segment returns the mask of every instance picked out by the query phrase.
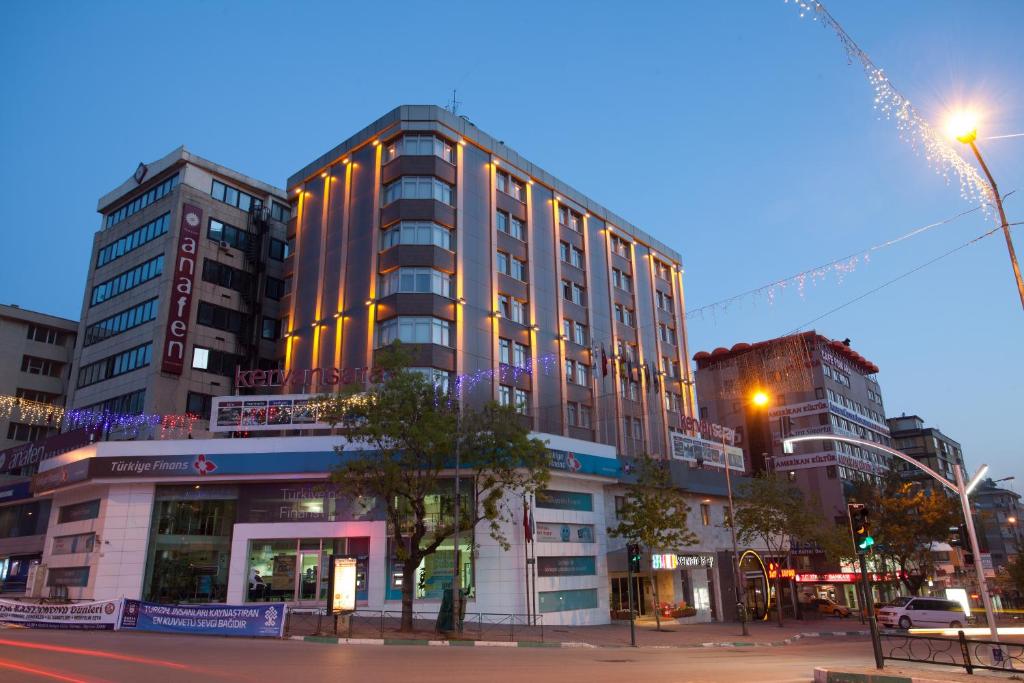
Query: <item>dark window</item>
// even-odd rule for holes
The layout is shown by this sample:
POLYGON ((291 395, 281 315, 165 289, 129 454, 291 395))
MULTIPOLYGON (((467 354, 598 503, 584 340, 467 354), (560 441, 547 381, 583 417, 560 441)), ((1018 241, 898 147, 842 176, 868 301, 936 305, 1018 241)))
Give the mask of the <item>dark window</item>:
POLYGON ((49 327, 33 324, 29 324, 27 334, 27 339, 49 344, 63 345, 66 337, 65 333, 59 330, 49 327))
POLYGON ((237 334, 241 333, 244 329, 245 317, 241 312, 201 301, 198 305, 197 316, 197 324, 237 334))
POLYGON ((8 440, 23 441, 35 441, 56 432, 58 430, 49 427, 37 425, 32 425, 15 422, 10 422, 7 435, 8 440))
POLYGON ((186 411, 188 414, 198 416, 199 419, 208 419, 211 413, 212 395, 205 394, 194 392, 188 392, 187 396, 186 411))
POLYGON ((262 200, 225 184, 213 179, 211 189, 211 196, 218 200, 247 212, 252 208, 258 209, 262 207, 262 200))
POLYGON ((282 261, 290 255, 290 248, 288 243, 277 239, 271 238, 269 242, 269 249, 268 254, 271 259, 279 261, 282 261))
POLYGON ((105 227, 109 228, 133 214, 168 195, 179 183, 179 175, 175 174, 125 205, 107 215, 105 221, 105 227))
POLYGON ((272 202, 271 215, 273 219, 283 222, 289 221, 291 213, 290 208, 277 202, 272 202))
POLYGON ((219 243, 225 243, 230 246, 245 251, 250 245, 253 237, 249 232, 230 225, 216 219, 210 218, 208 225, 208 238, 219 243))
POLYGON ((59 394, 42 391, 23 388, 16 388, 15 397, 40 403, 53 404, 59 398, 59 394))
POLYGON ((278 339, 280 335, 280 321, 272 318, 265 317, 262 319, 261 336, 264 339, 273 341, 278 339))
POLYGON ((90 302, 91 306, 113 298, 141 284, 157 277, 162 273, 164 257, 162 254, 111 279, 94 286, 92 290, 90 302))
POLYGON ((236 367, 242 365, 244 361, 243 357, 226 352, 194 346, 192 368, 228 377, 234 377, 236 367))
POLYGON ((57 524, 88 520, 97 518, 99 514, 100 504, 100 498, 88 501, 59 507, 57 524))
POLYGON ((131 252, 149 242, 167 233, 170 221, 170 214, 169 212, 134 230, 112 243, 100 248, 97 253, 96 266, 98 268, 131 252))
POLYGON ((82 366, 79 370, 77 386, 82 387, 91 385, 132 371, 150 365, 152 353, 152 342, 132 348, 107 357, 98 361, 82 366))
POLYGON ((204 258, 202 280, 230 289, 241 292, 247 291, 251 283, 251 277, 248 273, 225 264, 209 259, 204 258))
POLYGON ((131 415, 139 414, 143 412, 145 397, 145 389, 141 389, 125 394, 114 397, 98 403, 89 405, 78 409, 79 412, 106 413, 126 414, 131 415))
POLYGON ((88 346, 99 342, 150 321, 156 318, 158 307, 156 297, 147 301, 120 312, 91 325, 85 329, 84 346, 88 346))
POLYGON ((266 279, 265 290, 265 295, 268 299, 277 300, 281 299, 285 292, 285 282, 282 280, 268 276, 266 279))
POLYGON ((55 361, 24 354, 21 367, 22 372, 32 374, 59 377, 63 370, 65 364, 55 361))

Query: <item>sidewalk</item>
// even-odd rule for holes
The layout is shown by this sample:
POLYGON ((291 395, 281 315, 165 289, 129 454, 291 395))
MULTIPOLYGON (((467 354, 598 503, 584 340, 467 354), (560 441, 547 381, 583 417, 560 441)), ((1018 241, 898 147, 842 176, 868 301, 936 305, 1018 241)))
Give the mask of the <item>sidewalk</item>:
MULTIPOLYGON (((636 625, 637 646, 656 648, 717 647, 774 647, 787 645, 805 638, 866 637, 869 631, 856 620, 815 620, 789 621, 781 628, 774 623, 756 622, 748 624, 749 636, 742 636, 739 623, 714 623, 681 625, 672 620, 664 620, 659 632, 653 620, 638 621, 636 625)), ((543 643, 550 646, 628 647, 630 642, 629 621, 617 621, 610 624, 594 626, 574 626, 552 625, 532 627, 493 624, 480 628, 469 622, 460 637, 450 640, 451 644, 504 643, 510 645, 543 643)), ((390 620, 382 627, 374 620, 354 621, 352 631, 341 627, 336 635, 329 620, 323 620, 321 638, 316 637, 316 619, 290 622, 287 635, 294 639, 326 640, 335 643, 338 639, 361 643, 414 644, 448 644, 448 636, 434 632, 431 621, 416 619, 414 632, 404 633, 397 631, 397 620, 390 620)))

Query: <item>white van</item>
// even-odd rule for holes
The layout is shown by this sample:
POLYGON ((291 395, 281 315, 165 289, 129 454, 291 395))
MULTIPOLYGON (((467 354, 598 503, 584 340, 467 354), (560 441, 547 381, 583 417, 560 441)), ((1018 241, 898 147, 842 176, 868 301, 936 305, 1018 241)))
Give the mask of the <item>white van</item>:
POLYGON ((907 629, 914 627, 931 627, 958 628, 966 625, 968 621, 961 604, 955 601, 937 598, 917 597, 900 597, 877 611, 878 622, 885 627, 907 629))

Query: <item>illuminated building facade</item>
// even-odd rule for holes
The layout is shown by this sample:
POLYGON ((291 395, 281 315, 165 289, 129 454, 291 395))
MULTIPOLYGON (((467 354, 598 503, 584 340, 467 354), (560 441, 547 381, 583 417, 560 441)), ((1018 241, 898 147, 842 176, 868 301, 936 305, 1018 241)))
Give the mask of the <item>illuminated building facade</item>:
MULTIPOLYGON (((491 399, 516 406, 532 430, 616 446, 619 454, 668 456, 669 430, 681 430, 683 417, 693 415, 687 354, 680 255, 532 163, 461 117, 435 106, 400 106, 306 166, 287 181, 288 195, 297 209, 288 225, 288 238, 296 247, 285 264, 286 295, 282 302, 286 370, 317 368, 372 368, 375 351, 396 338, 412 348, 415 366, 439 383, 455 382, 467 402, 479 403, 491 399)), ((333 385, 316 373, 289 390, 299 393, 330 391, 333 385)))

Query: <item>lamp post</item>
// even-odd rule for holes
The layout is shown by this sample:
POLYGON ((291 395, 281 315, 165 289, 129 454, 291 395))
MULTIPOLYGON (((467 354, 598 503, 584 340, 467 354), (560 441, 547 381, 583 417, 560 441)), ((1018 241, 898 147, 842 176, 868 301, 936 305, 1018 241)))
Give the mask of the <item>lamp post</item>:
POLYGON ((961 112, 951 117, 948 127, 949 133, 958 141, 970 147, 985 175, 991 188, 993 198, 997 208, 1009 255, 1022 307, 1024 309, 1024 280, 1018 263, 1002 201, 995 181, 976 144, 977 134, 976 118, 970 112, 961 112))
POLYGON ((731 535, 733 572, 735 593, 737 598, 737 610, 741 625, 741 634, 745 636, 749 635, 747 624, 746 609, 745 581, 741 580, 739 557, 735 525, 733 494, 731 483, 730 467, 726 442, 726 432, 724 427, 721 431, 721 438, 729 508, 729 526, 731 535))
POLYGON ((950 482, 940 474, 913 458, 899 451, 872 441, 832 434, 790 437, 783 440, 783 446, 786 453, 792 453, 792 446, 796 443, 814 441, 840 441, 866 448, 882 451, 914 466, 928 474, 944 486, 957 494, 960 501, 975 562, 976 575, 992 640, 998 642, 998 631, 981 560, 981 555, 968 495, 987 472, 989 467, 983 464, 968 483, 964 481, 962 467, 958 464, 954 465, 955 484, 950 482))

